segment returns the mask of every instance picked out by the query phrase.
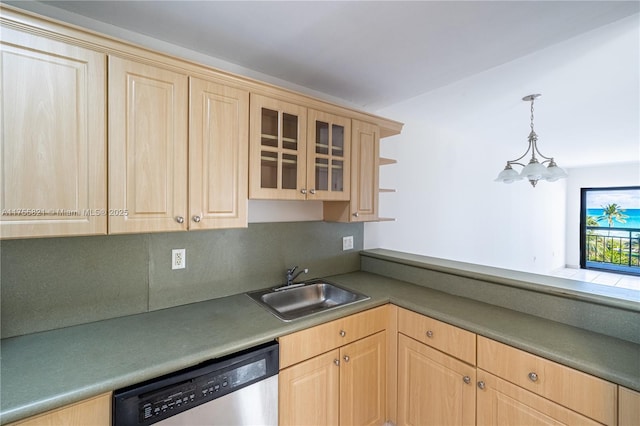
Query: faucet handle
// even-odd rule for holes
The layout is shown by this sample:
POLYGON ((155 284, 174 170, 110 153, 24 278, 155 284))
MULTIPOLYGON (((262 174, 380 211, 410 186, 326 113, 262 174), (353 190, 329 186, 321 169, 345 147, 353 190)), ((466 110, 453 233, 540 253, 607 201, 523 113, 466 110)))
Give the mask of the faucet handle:
POLYGON ((294 266, 294 267, 287 270, 287 274, 293 274, 298 267, 299 266, 294 266))

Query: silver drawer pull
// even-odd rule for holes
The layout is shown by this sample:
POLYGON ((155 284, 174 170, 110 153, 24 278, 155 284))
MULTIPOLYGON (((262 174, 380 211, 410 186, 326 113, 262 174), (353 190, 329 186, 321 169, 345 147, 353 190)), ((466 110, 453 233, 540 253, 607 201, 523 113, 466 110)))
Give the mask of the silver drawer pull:
POLYGON ((471 379, 470 376, 464 376, 463 378, 463 382, 466 384, 470 384, 471 383, 471 379))
POLYGON ((338 359, 334 359, 334 361, 333 361, 336 366, 339 366, 340 364, 340 360, 338 359))
POLYGON ((538 380, 538 376, 535 372, 531 372, 528 374, 528 378, 533 382, 536 382, 538 380))
POLYGON ((429 338, 433 338, 433 331, 430 330, 426 332, 426 336, 429 338))
POLYGON ((341 337, 345 337, 346 336, 346 332, 343 330, 342 329, 339 333, 341 337))
POLYGON ((199 223, 201 221, 201 217, 196 215, 197 216, 195 216, 192 218, 194 222, 199 223))
POLYGON ((479 389, 484 390, 486 387, 486 385, 484 381, 479 381, 477 384, 479 389))
POLYGON ((176 222, 181 224, 184 223, 184 218, 181 216, 179 216, 175 218, 176 222))
POLYGON ((345 362, 349 362, 350 358, 348 355, 345 355, 343 358, 345 362))

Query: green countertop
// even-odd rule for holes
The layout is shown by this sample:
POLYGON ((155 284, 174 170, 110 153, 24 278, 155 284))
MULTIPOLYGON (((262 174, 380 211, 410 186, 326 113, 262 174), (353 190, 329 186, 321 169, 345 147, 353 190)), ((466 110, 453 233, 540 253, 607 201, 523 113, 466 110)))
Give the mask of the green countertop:
POLYGON ((282 322, 243 294, 141 314, 1 340, 0 420, 2 424, 29 416, 148 379, 259 344, 289 333, 389 302, 441 320, 575 368, 640 392, 640 345, 506 309, 365 272, 356 272, 327 278, 334 282, 369 295, 372 299, 289 323, 282 322))

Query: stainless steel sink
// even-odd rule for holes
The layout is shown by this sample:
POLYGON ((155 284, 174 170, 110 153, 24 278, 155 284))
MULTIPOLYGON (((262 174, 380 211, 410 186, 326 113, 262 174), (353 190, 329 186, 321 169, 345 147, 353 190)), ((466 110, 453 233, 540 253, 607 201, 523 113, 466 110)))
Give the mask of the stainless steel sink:
POLYGON ((253 299, 283 321, 290 321, 310 315, 369 299, 366 295, 350 290, 345 289, 337 285, 320 280, 316 280, 300 285, 259 290, 246 293, 253 299))

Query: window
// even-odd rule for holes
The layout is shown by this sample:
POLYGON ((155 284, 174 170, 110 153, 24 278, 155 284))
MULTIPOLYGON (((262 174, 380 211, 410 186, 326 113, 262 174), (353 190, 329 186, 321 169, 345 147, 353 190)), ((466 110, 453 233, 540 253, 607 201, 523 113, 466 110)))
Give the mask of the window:
POLYGON ((632 187, 598 188, 581 188, 580 253, 580 264, 582 269, 597 269, 636 275, 640 275, 640 186, 632 187))

